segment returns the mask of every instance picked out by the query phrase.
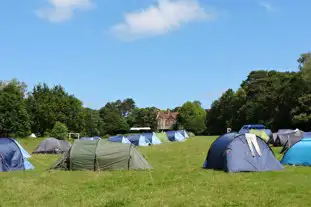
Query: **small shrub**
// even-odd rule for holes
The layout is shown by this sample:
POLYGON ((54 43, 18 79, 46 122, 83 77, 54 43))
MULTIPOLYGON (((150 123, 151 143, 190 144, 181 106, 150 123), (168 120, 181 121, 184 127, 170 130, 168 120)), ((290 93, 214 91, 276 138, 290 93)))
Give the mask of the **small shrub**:
POLYGON ((65 124, 64 124, 60 122, 56 122, 52 130, 50 135, 55 138, 60 139, 66 139, 66 138, 68 134, 68 130, 65 124))

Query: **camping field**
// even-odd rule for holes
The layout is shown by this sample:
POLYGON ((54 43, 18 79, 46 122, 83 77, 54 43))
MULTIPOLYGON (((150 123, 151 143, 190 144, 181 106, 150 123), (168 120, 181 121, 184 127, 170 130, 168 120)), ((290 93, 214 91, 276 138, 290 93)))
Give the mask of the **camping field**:
MULTIPOLYGON (((303 167, 287 167, 283 172, 251 173, 244 173, 230 174, 218 171, 208 171, 201 168, 210 145, 216 137, 196 137, 188 140, 184 143, 170 143, 138 149, 147 157, 149 162, 153 167, 153 171, 122 171, 96 172, 82 171, 76 172, 50 171, 46 170, 59 158, 54 155, 33 155, 30 160, 36 169, 32 171, 20 172, 0 173, 0 206, 111 206, 154 206, 158 207, 165 206, 281 206, 311 206, 311 168, 303 167)), ((18 139, 28 152, 32 152, 42 139, 18 139)), ((276 156, 280 159, 280 155, 276 152, 276 156)), ((273 150, 278 153, 279 148, 273 150)))

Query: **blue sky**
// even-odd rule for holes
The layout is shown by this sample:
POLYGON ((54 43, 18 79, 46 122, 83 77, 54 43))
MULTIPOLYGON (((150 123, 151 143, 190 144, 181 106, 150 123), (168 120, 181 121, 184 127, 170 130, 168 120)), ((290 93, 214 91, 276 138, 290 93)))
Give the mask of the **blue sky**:
POLYGON ((309 25, 311 17, 311 0, 294 1, 288 0, 139 0, 3 0, 0 9, 0 80, 8 80, 14 78, 27 83, 30 89, 39 82, 45 82, 50 85, 61 84, 70 93, 81 99, 87 107, 99 108, 109 101, 132 97, 140 107, 155 106, 163 109, 180 105, 189 100, 200 100, 206 108, 228 88, 236 89, 252 69, 298 70, 296 60, 301 53, 310 51, 311 29, 309 25))

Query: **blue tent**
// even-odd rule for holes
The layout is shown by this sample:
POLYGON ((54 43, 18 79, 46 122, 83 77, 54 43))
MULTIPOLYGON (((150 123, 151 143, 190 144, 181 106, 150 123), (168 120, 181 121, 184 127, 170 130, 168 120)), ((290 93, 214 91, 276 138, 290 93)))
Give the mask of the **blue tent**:
POLYGON ((126 144, 131 144, 131 143, 126 137, 122 136, 115 136, 108 138, 108 141, 113 142, 120 142, 126 144))
POLYGON ((169 141, 173 142, 174 141, 184 141, 185 139, 185 138, 180 132, 176 131, 167 131, 166 133, 169 140, 169 141))
POLYGON ((101 140, 101 138, 96 136, 94 137, 81 137, 80 140, 85 140, 89 141, 96 140, 101 140))
POLYGON ((126 137, 131 143, 137 146, 147 146, 151 145, 151 142, 145 137, 140 134, 133 134, 135 135, 130 135, 126 137))
POLYGON ((143 133, 142 136, 144 136, 150 143, 155 145, 163 143, 158 139, 158 138, 155 133, 143 133))
POLYGON ((248 133, 251 129, 261 130, 265 129, 265 126, 260 124, 247 124, 249 125, 244 125, 240 130, 239 132, 240 134, 244 133, 248 133))
MULTIPOLYGON (((224 135, 223 135, 214 141, 210 148, 206 159, 204 163, 203 168, 208 169, 223 170, 226 172, 248 172, 269 171, 273 171, 285 169, 275 157, 272 151, 268 145, 260 138, 256 136, 256 140, 260 150, 260 154, 255 149, 254 154, 252 154, 249 146, 246 139, 245 134, 233 133, 229 133, 224 135)), ((252 144, 253 148, 255 146, 252 144)))
POLYGON ((298 142, 288 149, 281 161, 282 164, 287 165, 292 165, 311 166, 311 138, 303 138, 298 142))
POLYGON ((189 138, 189 136, 187 132, 185 131, 187 130, 179 130, 179 131, 185 138, 189 138))
POLYGON ((304 132, 303 134, 303 138, 311 138, 311 132, 304 132))
POLYGON ((21 147, 16 140, 9 138, 0 138, 0 172, 14 171, 17 170, 27 170, 34 169, 34 165, 33 167, 29 161, 28 161, 26 157, 30 157, 29 153, 25 150, 20 148, 21 147))

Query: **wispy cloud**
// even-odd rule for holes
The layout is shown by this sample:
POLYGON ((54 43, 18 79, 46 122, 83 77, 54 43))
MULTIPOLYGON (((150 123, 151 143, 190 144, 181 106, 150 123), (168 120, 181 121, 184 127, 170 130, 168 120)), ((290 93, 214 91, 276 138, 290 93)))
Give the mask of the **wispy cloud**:
POLYGON ((70 20, 73 16, 75 11, 78 10, 87 10, 93 8, 94 4, 93 6, 92 0, 47 0, 50 5, 49 7, 41 8, 36 11, 36 13, 40 18, 45 19, 51 22, 55 23, 62 22, 70 20))
POLYGON ((131 12, 126 14, 123 22, 115 25, 111 29, 114 34, 115 35, 120 38, 130 40, 148 36, 162 35, 167 33, 173 30, 180 28, 183 24, 203 20, 211 20, 215 19, 215 13, 210 11, 208 12, 195 0, 158 0, 156 4, 152 5, 145 9, 141 11, 135 12, 131 12))
POLYGON ((258 4, 268 12, 276 12, 279 10, 271 4, 272 3, 266 2, 261 2, 258 4))

